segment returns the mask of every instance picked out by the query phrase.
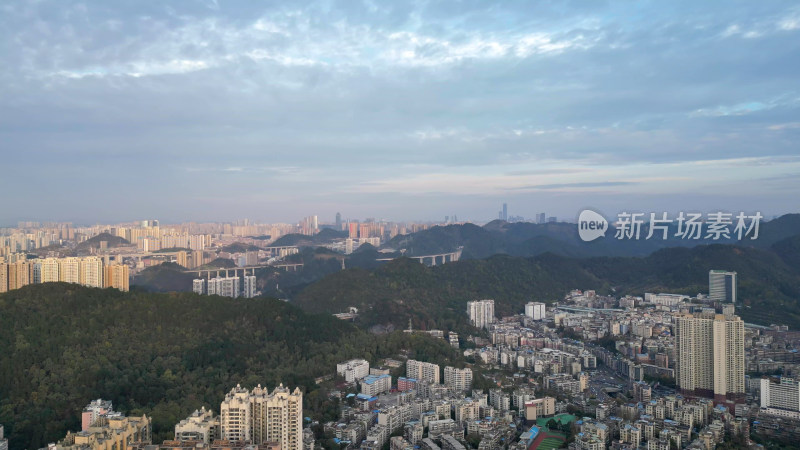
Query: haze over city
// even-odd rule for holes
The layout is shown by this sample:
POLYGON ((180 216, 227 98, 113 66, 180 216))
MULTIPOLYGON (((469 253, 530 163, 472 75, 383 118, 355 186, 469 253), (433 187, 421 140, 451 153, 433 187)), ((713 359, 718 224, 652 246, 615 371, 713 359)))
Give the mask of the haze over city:
POLYGON ((800 10, 794 2, 665 2, 620 3, 590 2, 501 4, 474 2, 293 2, 287 5, 244 2, 140 2, 9 2, 0 7, 0 98, 0 149, 3 159, 0 187, 7 193, 0 223, 13 225, 17 220, 122 221, 156 216, 166 221, 234 219, 290 221, 306 215, 411 219, 440 219, 447 214, 473 220, 492 220, 503 201, 514 214, 530 217, 540 211, 572 220, 587 205, 611 215, 628 208, 649 211, 703 210, 762 211, 768 216, 785 213, 795 203, 800 165, 798 150, 800 10))

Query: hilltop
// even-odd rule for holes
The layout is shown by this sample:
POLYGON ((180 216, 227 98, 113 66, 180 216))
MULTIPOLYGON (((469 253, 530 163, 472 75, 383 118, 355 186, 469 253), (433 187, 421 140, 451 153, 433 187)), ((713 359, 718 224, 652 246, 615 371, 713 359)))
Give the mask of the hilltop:
MULTIPOLYGON (((728 244, 768 249, 776 243, 800 233, 800 214, 788 214, 776 219, 760 223, 759 239, 738 241, 731 239, 714 240, 710 239, 685 240, 675 237, 676 227, 671 228, 667 239, 615 239, 611 230, 605 237, 591 242, 584 242, 579 238, 576 224, 563 222, 539 224, 524 222, 511 223, 496 219, 482 227, 472 224, 437 226, 411 234, 395 236, 382 247, 397 250, 405 249, 408 256, 435 254, 450 252, 459 247, 463 247, 462 258, 486 258, 496 254, 507 254, 515 256, 529 257, 549 252, 570 257, 622 256, 646 256, 660 249, 678 247, 693 247, 701 245, 728 244)), ((648 233, 646 225, 643 229, 643 237, 648 233)))
POLYGON ((148 414, 153 420, 154 443, 171 438, 175 424, 203 405, 218 412, 224 393, 237 384, 274 386, 279 383, 300 388, 304 393, 304 415, 323 421, 338 417, 338 404, 321 393, 314 379, 334 372, 336 363, 358 356, 372 360, 397 354, 404 349, 413 349, 411 354, 439 361, 458 360, 458 353, 443 341, 419 335, 394 334, 378 338, 329 315, 309 314, 290 304, 272 299, 237 299, 181 293, 160 294, 88 288, 64 283, 45 283, 0 294, 0 396, 0 423, 5 425, 11 449, 41 448, 64 437, 67 431, 80 429, 80 411, 91 399, 101 398, 111 400, 116 410, 132 415, 148 414))

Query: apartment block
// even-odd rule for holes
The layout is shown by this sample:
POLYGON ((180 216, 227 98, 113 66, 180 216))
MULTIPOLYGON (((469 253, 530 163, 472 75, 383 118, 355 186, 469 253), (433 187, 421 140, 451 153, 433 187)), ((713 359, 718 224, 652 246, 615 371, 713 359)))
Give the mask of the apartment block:
POLYGON ((431 363, 417 361, 415 360, 408 360, 406 364, 406 377, 418 380, 424 380, 436 384, 440 383, 440 369, 439 365, 431 363))

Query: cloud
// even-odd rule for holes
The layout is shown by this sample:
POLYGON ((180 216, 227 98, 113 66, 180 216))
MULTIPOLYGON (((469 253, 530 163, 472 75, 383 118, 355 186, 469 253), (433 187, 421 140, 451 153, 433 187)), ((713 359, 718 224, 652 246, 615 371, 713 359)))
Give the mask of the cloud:
MULTIPOLYGON (((165 4, 161 2, 41 1, 0 4, 0 152, 5 170, 0 187, 11 191, 30 182, 24 174, 37 173, 41 179, 74 179, 70 193, 41 182, 7 205, 5 214, 55 218, 70 214, 78 198, 97 205, 106 200, 95 183, 138 188, 130 196, 163 197, 165 206, 182 201, 180 191, 215 197, 214 187, 268 192, 269 210, 288 220, 343 201, 365 216, 393 201, 402 216, 424 206, 403 196, 438 195, 436 209, 455 202, 478 217, 484 205, 462 200, 467 193, 496 203, 507 195, 560 195, 577 190, 589 197, 623 192, 632 195, 680 195, 697 188, 778 203, 783 191, 740 183, 741 178, 778 176, 780 160, 794 168, 800 103, 798 9, 792 2, 732 2, 723 8, 708 2, 650 3, 635 8, 619 3, 569 1, 561 4, 502 2, 339 2, 305 1, 266 4, 240 1, 165 4), (281 195, 303 200, 280 203, 281 195)), ((147 201, 133 201, 107 214, 153 214, 147 201)), ((235 199, 219 215, 253 208, 235 199)), ((536 200, 557 209, 563 203, 545 196, 536 200)))
POLYGON ((536 190, 546 190, 570 188, 597 188, 610 187, 627 186, 639 184, 638 182, 626 181, 606 181, 602 182, 587 182, 565 183, 560 183, 536 185, 523 186, 515 189, 536 190))

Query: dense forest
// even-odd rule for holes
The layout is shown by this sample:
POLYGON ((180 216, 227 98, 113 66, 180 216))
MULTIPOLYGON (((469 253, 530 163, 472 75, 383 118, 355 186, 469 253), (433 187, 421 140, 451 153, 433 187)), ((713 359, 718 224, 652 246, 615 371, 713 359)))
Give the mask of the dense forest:
POLYGON ((115 409, 130 415, 151 414, 156 442, 171 437, 174 425, 202 405, 218 411, 223 395, 238 383, 251 387, 260 384, 272 387, 280 383, 304 390, 305 415, 321 420, 332 420, 339 411, 315 383, 314 377, 335 373, 335 363, 358 356, 373 361, 402 353, 428 361, 464 363, 458 352, 441 341, 417 334, 394 333, 377 337, 328 315, 309 314, 292 305, 273 299, 236 299, 180 293, 162 294, 87 288, 63 283, 47 283, 0 294, 0 423, 5 425, 12 449, 39 448, 63 438, 68 430, 79 430, 81 409, 94 398, 112 399, 115 409))

